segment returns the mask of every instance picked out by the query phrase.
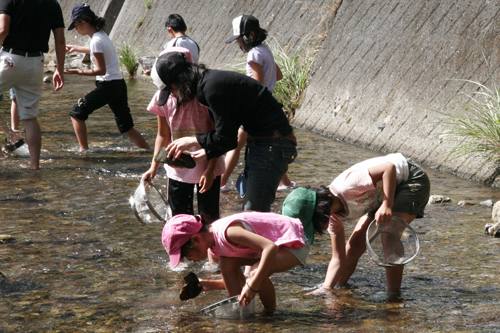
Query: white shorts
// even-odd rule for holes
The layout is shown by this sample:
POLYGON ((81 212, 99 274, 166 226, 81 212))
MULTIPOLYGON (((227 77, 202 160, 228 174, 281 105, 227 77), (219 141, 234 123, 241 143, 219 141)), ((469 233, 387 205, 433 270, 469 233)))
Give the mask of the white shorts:
POLYGON ((43 82, 44 60, 44 56, 31 57, 27 57, 11 54, 2 50, 0 54, 0 92, 4 92, 13 87, 16 89, 16 98, 18 105, 19 118, 22 120, 37 118, 39 112, 39 108, 38 104, 43 92, 43 82))

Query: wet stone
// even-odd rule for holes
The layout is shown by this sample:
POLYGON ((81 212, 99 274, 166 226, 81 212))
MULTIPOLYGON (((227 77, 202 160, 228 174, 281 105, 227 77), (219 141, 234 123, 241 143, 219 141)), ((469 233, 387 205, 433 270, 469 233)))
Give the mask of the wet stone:
POLYGON ((484 230, 485 234, 487 234, 496 238, 500 238, 500 223, 487 223, 484 230))
POLYGON ((429 199, 428 204, 444 203, 451 202, 451 199, 448 197, 441 195, 431 195, 429 199))
POLYGON ((17 242, 16 241, 16 240, 13 236, 9 235, 2 234, 1 236, 0 234, 0 244, 11 243, 17 242))
POLYGON ((194 298, 198 296, 201 292, 202 288, 198 286, 200 282, 196 274, 192 272, 190 272, 184 277, 184 281, 187 283, 181 288, 180 294, 179 296, 182 301, 194 298))
POLYGON ((170 151, 165 148, 167 147, 162 147, 158 154, 157 154, 155 158, 155 162, 162 163, 167 163, 168 165, 188 168, 191 169, 195 167, 196 163, 192 157, 188 154, 182 153, 177 159, 173 160, 173 159, 168 157, 170 151))
POLYGON ((479 205, 487 207, 493 207, 494 204, 492 200, 486 200, 481 202, 480 201, 479 205))

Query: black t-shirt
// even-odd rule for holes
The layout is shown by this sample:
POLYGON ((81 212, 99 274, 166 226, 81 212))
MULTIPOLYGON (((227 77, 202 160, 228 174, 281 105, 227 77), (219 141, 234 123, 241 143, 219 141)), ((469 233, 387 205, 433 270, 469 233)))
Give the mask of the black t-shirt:
POLYGON ((13 48, 25 52, 38 52, 36 51, 48 52, 49 48, 48 43, 51 30, 59 28, 64 28, 64 21, 60 5, 56 0, 0 0, 0 14, 5 14, 10 16, 11 20, 9 34, 4 41, 3 46, 13 48))
POLYGON ((293 132, 280 103, 275 99, 267 88, 256 80, 243 74, 231 71, 207 70, 198 84, 197 97, 200 103, 208 107, 215 124, 215 131, 197 135, 197 140, 206 151, 209 160, 237 147, 237 135, 239 127, 243 125, 244 129, 250 136, 259 137, 272 137, 276 129, 283 137, 293 132))

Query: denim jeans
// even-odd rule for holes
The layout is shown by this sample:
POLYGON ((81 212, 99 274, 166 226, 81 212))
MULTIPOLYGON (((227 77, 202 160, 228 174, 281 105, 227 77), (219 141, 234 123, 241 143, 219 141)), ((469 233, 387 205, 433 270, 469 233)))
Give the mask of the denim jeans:
POLYGON ((243 209, 264 212, 269 212, 276 195, 276 191, 282 177, 288 171, 288 165, 294 161, 297 155, 297 150, 295 145, 291 140, 281 138, 275 139, 262 139, 252 140, 247 143, 246 156, 245 176, 247 183, 247 188, 243 204, 243 209))

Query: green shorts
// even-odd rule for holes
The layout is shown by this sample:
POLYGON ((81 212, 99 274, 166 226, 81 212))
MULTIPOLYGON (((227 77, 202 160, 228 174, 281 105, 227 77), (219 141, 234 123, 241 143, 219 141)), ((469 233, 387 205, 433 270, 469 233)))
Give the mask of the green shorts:
MULTIPOLYGON (((422 218, 424 215, 424 211, 430 196, 430 181, 425 171, 416 163, 409 159, 408 158, 409 174, 408 179, 399 183, 396 187, 394 200, 394 204, 392 210, 394 212, 408 213, 414 215, 418 218, 422 218)), ((376 209, 367 214, 371 217, 375 217, 376 209)))

